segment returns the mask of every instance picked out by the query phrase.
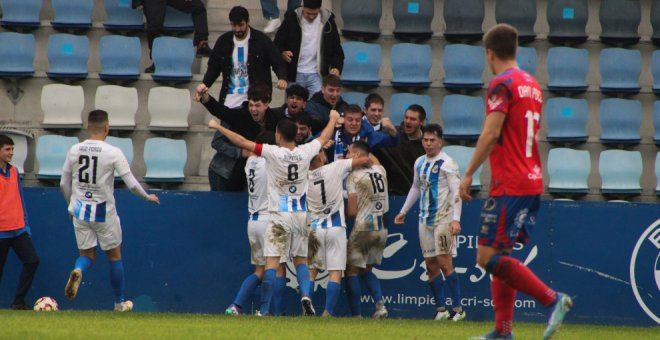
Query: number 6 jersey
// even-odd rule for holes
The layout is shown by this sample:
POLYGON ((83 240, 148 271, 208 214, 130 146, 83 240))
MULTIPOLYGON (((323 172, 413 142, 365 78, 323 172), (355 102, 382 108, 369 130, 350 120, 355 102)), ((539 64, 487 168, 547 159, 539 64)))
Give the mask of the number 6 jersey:
POLYGON ((383 216, 389 209, 388 193, 386 173, 385 169, 380 165, 373 165, 369 168, 362 168, 353 170, 346 180, 346 186, 348 194, 356 194, 358 208, 353 230, 362 231, 374 231, 384 229, 383 216))

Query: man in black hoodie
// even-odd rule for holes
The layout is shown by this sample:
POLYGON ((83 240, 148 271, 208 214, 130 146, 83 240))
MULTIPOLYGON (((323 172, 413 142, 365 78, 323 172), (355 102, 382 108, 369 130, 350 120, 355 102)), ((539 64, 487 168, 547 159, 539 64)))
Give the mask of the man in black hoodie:
MULTIPOLYGON (((342 117, 348 105, 341 97, 341 90, 342 84, 341 80, 338 76, 330 74, 323 78, 323 85, 320 92, 315 93, 305 105, 305 111, 316 121, 320 122, 320 126, 325 126, 325 125, 329 119, 329 114, 332 109, 337 110, 342 117)), ((315 134, 321 131, 313 130, 315 134)))

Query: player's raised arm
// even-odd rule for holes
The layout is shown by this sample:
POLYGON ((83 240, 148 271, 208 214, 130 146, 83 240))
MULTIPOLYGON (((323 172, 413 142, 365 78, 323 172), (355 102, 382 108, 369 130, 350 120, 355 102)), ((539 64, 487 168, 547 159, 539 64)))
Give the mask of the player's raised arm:
POLYGON ((331 110, 330 114, 330 118, 326 126, 317 139, 320 143, 321 145, 325 145, 332 137, 337 121, 340 117, 339 113, 335 110, 331 110))
POLYGON ((215 129, 221 132, 226 137, 235 145, 240 148, 251 152, 255 152, 256 143, 251 141, 236 133, 224 127, 215 119, 211 119, 208 124, 209 128, 215 129))

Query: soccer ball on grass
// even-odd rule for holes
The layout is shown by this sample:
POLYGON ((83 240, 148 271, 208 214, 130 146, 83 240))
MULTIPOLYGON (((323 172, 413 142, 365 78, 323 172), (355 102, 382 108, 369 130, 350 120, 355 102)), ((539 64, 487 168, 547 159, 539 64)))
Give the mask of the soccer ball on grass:
POLYGON ((54 299, 50 297, 41 297, 35 302, 33 310, 38 311, 55 311, 59 310, 58 304, 55 299, 54 299))

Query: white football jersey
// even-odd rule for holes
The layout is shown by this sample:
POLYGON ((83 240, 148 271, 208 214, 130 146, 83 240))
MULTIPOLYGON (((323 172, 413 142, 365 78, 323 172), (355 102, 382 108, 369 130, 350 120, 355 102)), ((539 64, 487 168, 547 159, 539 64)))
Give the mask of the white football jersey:
POLYGON ((310 226, 312 230, 319 228, 324 229, 330 227, 341 227, 345 225, 343 187, 342 183, 344 178, 352 169, 352 160, 348 159, 340 159, 309 172, 309 186, 307 198, 311 221, 310 226))
POLYGON ((245 170, 248 187, 248 211, 250 215, 250 220, 267 221, 269 216, 268 207, 266 161, 264 157, 256 157, 249 157, 246 163, 245 170))
POLYGON ((354 170, 346 179, 346 187, 349 194, 357 194, 357 200, 358 208, 355 220, 354 230, 363 231, 367 231, 380 230, 385 228, 383 221, 383 215, 389 210, 388 191, 386 172, 383 166, 379 165, 374 165, 369 168, 362 168, 354 170))
POLYGON ((261 156, 266 159, 268 182, 269 212, 292 212, 307 211, 307 206, 306 197, 308 186, 308 172, 311 159, 318 154, 321 148, 321 144, 316 139, 308 143, 296 147, 292 150, 282 147, 265 144, 262 145, 261 156))
POLYGON ((460 198, 457 193, 460 182, 460 175, 458 165, 452 158, 442 151, 433 158, 429 158, 425 155, 420 156, 416 161, 414 167, 414 176, 413 185, 418 185, 420 193, 419 206, 419 223, 428 226, 435 226, 449 223, 455 218, 454 214, 458 214, 457 220, 460 220, 460 207, 461 203, 460 198))
POLYGON ((131 171, 129 163, 120 149, 103 141, 93 140, 87 140, 74 146, 69 150, 62 170, 72 174, 72 193, 68 210, 76 219, 95 222, 105 222, 107 217, 116 215, 114 192, 114 176, 115 170, 120 177, 131 171))

